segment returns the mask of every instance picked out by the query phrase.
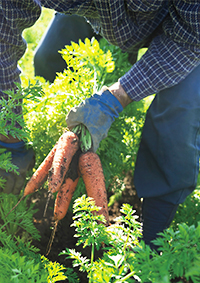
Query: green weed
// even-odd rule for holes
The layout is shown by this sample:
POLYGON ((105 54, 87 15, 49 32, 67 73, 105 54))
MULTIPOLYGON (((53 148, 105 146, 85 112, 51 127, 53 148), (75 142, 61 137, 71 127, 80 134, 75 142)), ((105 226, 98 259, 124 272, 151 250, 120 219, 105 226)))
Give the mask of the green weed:
POLYGON ((83 196, 74 203, 74 221, 72 225, 76 227, 78 241, 78 245, 91 246, 91 258, 84 257, 81 253, 74 250, 67 249, 61 254, 73 259, 74 266, 79 266, 80 271, 87 272, 89 283, 96 283, 107 282, 111 283, 134 282, 136 278, 139 282, 170 283, 173 279, 184 283, 190 280, 195 283, 200 282, 200 222, 196 228, 194 225, 189 226, 184 223, 179 225, 178 230, 174 230, 170 228, 159 234, 159 237, 153 241, 160 253, 153 250, 141 240, 141 225, 138 221, 131 206, 127 204, 123 204, 120 217, 116 219, 116 223, 106 227, 102 224, 98 224, 99 218, 91 213, 95 208, 93 200, 83 196), (98 250, 104 242, 102 257, 94 260, 94 244, 98 250))

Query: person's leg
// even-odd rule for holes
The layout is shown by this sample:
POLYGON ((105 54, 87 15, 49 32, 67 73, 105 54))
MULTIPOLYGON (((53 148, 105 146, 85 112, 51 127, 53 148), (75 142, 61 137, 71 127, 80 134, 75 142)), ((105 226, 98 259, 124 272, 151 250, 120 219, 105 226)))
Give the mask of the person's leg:
POLYGON ((170 203, 158 198, 145 198, 143 201, 142 207, 143 229, 143 238, 144 242, 150 246, 153 249, 157 250, 158 246, 155 246, 152 242, 156 237, 159 232, 162 232, 169 227, 174 217, 178 207, 178 204, 174 204, 170 203))
POLYGON ((156 95, 147 113, 140 146, 138 153, 134 177, 134 183, 139 197, 144 199, 143 213, 144 225, 144 236, 145 242, 149 243, 152 239, 156 238, 157 233, 162 231, 169 226, 172 220, 178 204, 182 203, 189 194, 195 189, 199 170, 200 136, 200 82, 199 78, 200 72, 200 66, 198 66, 187 78, 177 85, 162 91, 156 95))
POLYGON ((64 72, 62 71, 68 67, 66 63, 58 51, 64 49, 65 45, 71 45, 71 41, 77 43, 81 40, 84 41, 86 37, 90 39, 94 36, 99 38, 94 32, 90 24, 86 22, 85 18, 75 15, 68 15, 56 13, 46 32, 40 42, 37 48, 35 53, 34 60, 35 76, 40 76, 51 82, 55 80, 56 72, 64 72))

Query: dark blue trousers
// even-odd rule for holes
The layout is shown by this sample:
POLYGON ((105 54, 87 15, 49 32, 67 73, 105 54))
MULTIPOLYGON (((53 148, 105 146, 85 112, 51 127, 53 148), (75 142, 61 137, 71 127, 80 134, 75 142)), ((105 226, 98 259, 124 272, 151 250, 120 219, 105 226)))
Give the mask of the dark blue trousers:
POLYGON ((148 243, 157 236, 156 234, 169 226, 180 203, 183 203, 186 197, 194 190, 196 186, 199 169, 200 139, 200 65, 178 85, 177 85, 159 92, 148 109, 140 146, 138 153, 134 177, 134 183, 139 197, 144 199, 143 206, 144 231, 143 232, 145 241, 148 243))
POLYGON ((143 201, 142 210, 143 232, 143 240, 144 240, 146 244, 150 245, 151 248, 157 250, 158 246, 155 246, 151 241, 155 239, 157 234, 158 233, 169 227, 173 219, 178 207, 178 204, 176 205, 165 201, 158 198, 145 198, 143 201))

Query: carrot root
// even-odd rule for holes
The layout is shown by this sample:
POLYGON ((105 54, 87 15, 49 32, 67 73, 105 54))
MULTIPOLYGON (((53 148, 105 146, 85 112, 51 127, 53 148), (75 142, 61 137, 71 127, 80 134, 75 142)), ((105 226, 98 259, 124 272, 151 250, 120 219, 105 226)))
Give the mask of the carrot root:
POLYGON ((58 142, 57 148, 52 164, 52 166, 49 172, 48 180, 49 186, 49 190, 53 193, 57 192, 61 186, 68 170, 73 157, 77 151, 79 147, 79 140, 76 134, 70 131, 66 131, 60 138, 58 142))
POLYGON ((52 232, 51 235, 50 239, 47 246, 46 256, 49 254, 52 246, 55 235, 57 229, 58 221, 57 221, 54 223, 54 227, 52 232))
POLYGON ((43 161, 27 183, 22 197, 18 202, 9 212, 6 216, 7 217, 19 204, 26 196, 35 192, 41 187, 46 180, 48 175, 49 170, 51 167, 53 160, 54 155, 56 151, 57 146, 57 142, 55 145, 44 160, 43 161))
POLYGON ((95 213, 99 214, 103 214, 103 217, 104 215, 106 221, 106 225, 109 225, 109 215, 108 210, 107 193, 105 185, 105 180, 103 172, 103 170, 99 156, 96 153, 88 151, 88 152, 81 154, 79 160, 79 170, 85 184, 86 190, 88 197, 90 197, 94 199, 96 206, 101 207, 101 209, 97 212, 95 213))
POLYGON ((53 193, 49 192, 46 203, 43 215, 44 218, 46 215, 47 210, 49 203, 50 199, 52 195, 52 194, 53 193))
POLYGON ((59 221, 64 218, 68 210, 70 203, 79 180, 79 175, 74 181, 70 178, 66 178, 60 189, 57 194, 55 202, 54 211, 54 217, 55 221, 59 221))
POLYGON ((47 179, 50 168, 51 168, 54 156, 57 149, 57 142, 55 145, 44 160, 32 176, 28 182, 24 190, 24 196, 26 196, 37 191, 44 183, 47 179))
POLYGON ((66 214, 68 210, 72 197, 79 180, 79 176, 73 181, 70 177, 66 178, 57 194, 54 207, 54 219, 55 221, 54 228, 51 235, 47 248, 47 252, 46 254, 47 256, 50 252, 53 242, 57 228, 58 222, 65 217, 66 214))

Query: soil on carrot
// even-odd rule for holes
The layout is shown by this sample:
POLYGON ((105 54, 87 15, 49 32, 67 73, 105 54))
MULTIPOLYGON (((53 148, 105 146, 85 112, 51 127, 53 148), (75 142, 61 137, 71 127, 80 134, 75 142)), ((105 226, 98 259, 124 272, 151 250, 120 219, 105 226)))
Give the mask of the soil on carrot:
MULTIPOLYGON (((44 218, 43 214, 45 207, 48 194, 46 190, 42 190, 32 195, 29 199, 30 201, 35 203, 35 208, 39 210, 34 214, 34 221, 35 225, 39 232, 41 237, 40 241, 33 241, 32 244, 39 248, 41 254, 45 255, 48 259, 54 262, 58 262, 66 267, 72 268, 77 274, 79 278, 79 282, 84 283, 88 283, 87 275, 82 272, 79 272, 78 268, 73 268, 71 259, 66 259, 65 256, 58 254, 67 248, 74 249, 81 252, 84 256, 90 257, 90 250, 86 248, 84 249, 80 246, 76 245, 77 240, 74 236, 75 234, 74 227, 71 227, 73 214, 69 210, 65 218, 59 221, 57 229, 50 253, 46 255, 47 248, 50 237, 53 230, 52 230, 54 223, 53 219, 54 199, 55 198, 51 197, 45 217, 44 218)), ((113 204, 109 209, 110 222, 113 223, 116 217, 120 216, 120 209, 123 203, 127 203, 131 204, 136 211, 136 213, 140 218, 141 212, 141 202, 137 195, 136 191, 134 187, 133 182, 132 172, 128 172, 125 176, 124 180, 125 188, 120 199, 113 204)), ((101 256, 101 250, 95 253, 97 257, 101 256)), ((180 282, 180 277, 177 281, 173 281, 173 283, 180 282)), ((69 282, 68 280, 60 282, 69 282)))

